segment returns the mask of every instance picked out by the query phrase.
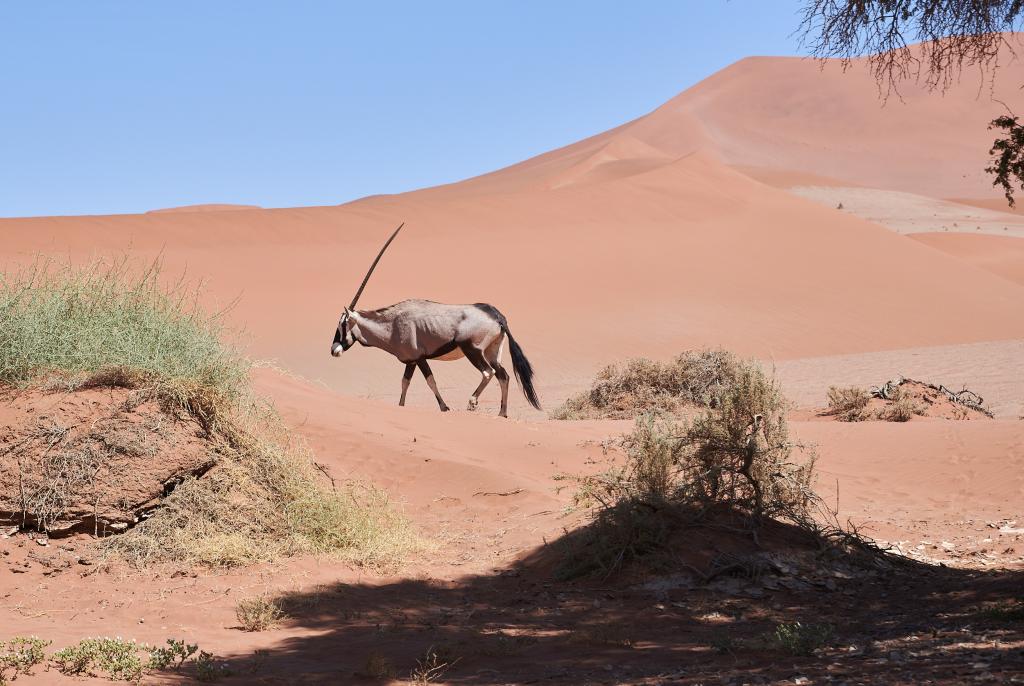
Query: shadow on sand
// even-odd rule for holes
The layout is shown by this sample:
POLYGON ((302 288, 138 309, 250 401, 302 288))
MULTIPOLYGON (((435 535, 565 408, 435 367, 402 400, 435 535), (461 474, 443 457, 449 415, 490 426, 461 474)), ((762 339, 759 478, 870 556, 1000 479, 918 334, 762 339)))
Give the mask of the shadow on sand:
MULTIPOLYGON (((1024 593, 1024 570, 981 571, 958 569, 905 560, 850 574, 829 572, 830 579, 781 578, 770 573, 757 579, 721 576, 710 586, 681 574, 655 577, 654 583, 619 580, 556 581, 553 573, 564 550, 563 541, 539 548, 513 566, 449 582, 406 580, 395 583, 330 585, 283 599, 290 616, 283 626, 303 630, 303 636, 286 638, 266 653, 228 657, 232 683, 386 683, 388 672, 405 681, 431 649, 438 665, 448 663, 436 682, 475 684, 608 684, 801 683, 1006 683, 1024 673, 1024 625, 1018 603, 1024 593), (831 637, 815 654, 801 655, 769 639, 779 624, 830 625, 831 637)), ((706 548, 707 538, 692 542, 706 548)))

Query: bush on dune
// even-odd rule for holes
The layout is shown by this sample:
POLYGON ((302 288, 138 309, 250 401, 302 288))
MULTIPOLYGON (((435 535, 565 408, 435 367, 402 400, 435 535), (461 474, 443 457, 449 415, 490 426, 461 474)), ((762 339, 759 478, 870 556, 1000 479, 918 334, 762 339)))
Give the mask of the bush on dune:
POLYGON ((577 505, 592 506, 593 521, 583 535, 570 543, 563 573, 568 576, 598 572, 608 575, 630 562, 669 551, 675 533, 688 527, 713 521, 715 516, 724 513, 743 524, 754 537, 762 521, 777 520, 814 530, 812 514, 818 501, 813 491, 814 454, 798 459, 801 448, 789 439, 785 416, 787 405, 774 379, 766 375, 755 362, 733 361, 731 381, 723 387, 714 406, 689 422, 660 413, 646 413, 637 419, 633 431, 613 444, 625 457, 603 473, 575 478, 578 484, 577 505))
POLYGON ((137 390, 140 398, 156 398, 171 417, 198 420, 208 442, 214 466, 200 476, 186 474, 148 517, 123 534, 103 539, 103 550, 137 564, 169 560, 221 565, 241 564, 299 552, 338 554, 360 563, 391 566, 417 542, 406 520, 373 488, 351 483, 327 487, 318 479, 307 447, 292 437, 273 409, 248 391, 249 362, 230 341, 221 315, 205 315, 197 303, 198 292, 179 283, 164 287, 158 264, 138 273, 123 259, 113 263, 95 262, 80 268, 43 261, 20 273, 0 278, 0 384, 63 391, 95 386, 120 386, 137 390))
POLYGON ((828 407, 827 413, 842 421, 851 422, 861 421, 870 418, 870 413, 867 409, 871 399, 870 395, 865 389, 858 387, 844 387, 830 386, 827 393, 828 407))
POLYGON ((687 406, 710 407, 715 405, 724 388, 734 381, 739 369, 737 357, 726 351, 705 349, 698 351, 686 351, 667 363, 663 363, 641 358, 607 366, 599 372, 590 390, 572 397, 552 413, 553 419, 633 418, 644 412, 675 412, 687 406))

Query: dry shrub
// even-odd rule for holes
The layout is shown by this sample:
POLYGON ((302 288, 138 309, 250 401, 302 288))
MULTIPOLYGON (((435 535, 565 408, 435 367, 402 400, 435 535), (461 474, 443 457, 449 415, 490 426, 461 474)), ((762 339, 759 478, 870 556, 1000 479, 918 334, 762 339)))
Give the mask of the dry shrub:
POLYGON ((871 416, 867 409, 872 396, 864 389, 859 387, 843 387, 831 386, 828 390, 828 414, 832 415, 841 421, 852 422, 867 420, 871 416))
POLYGON ((889 398, 891 402, 882 409, 879 413, 879 418, 885 421, 896 422, 907 422, 915 416, 924 414, 924 408, 915 402, 912 396, 901 388, 896 388, 889 398))
POLYGON ((371 652, 367 657, 364 669, 365 675, 373 679, 383 680, 386 679, 393 679, 396 675, 397 671, 391 660, 386 656, 379 652, 371 652))
POLYGON ((438 681, 460 661, 462 657, 457 657, 449 646, 442 645, 440 646, 430 646, 417 660, 416 665, 410 672, 409 681, 420 686, 424 686, 438 681))
POLYGON ((957 420, 967 420, 981 416, 993 418, 993 413, 985 406, 981 396, 965 388, 959 391, 953 391, 941 384, 933 384, 906 378, 900 376, 868 391, 855 387, 841 388, 833 386, 828 391, 828 409, 822 414, 832 416, 841 421, 858 421, 871 420, 897 422, 910 421, 915 415, 940 417, 957 420))
POLYGON ((260 596, 255 598, 243 599, 236 604, 236 616, 242 630, 249 632, 261 632, 276 626, 279 621, 285 617, 285 612, 276 600, 265 596, 260 596))
POLYGON ((685 406, 713 407, 724 389, 735 380, 739 364, 735 356, 724 350, 703 349, 699 351, 685 351, 667 364, 641 358, 607 366, 598 373, 589 391, 576 395, 552 412, 553 419, 634 418, 642 413, 655 411, 676 412, 685 406))
POLYGON ((298 553, 331 553, 356 563, 379 568, 394 568, 403 557, 420 545, 406 518, 392 508, 385 494, 370 486, 353 482, 342 483, 337 490, 327 488, 318 477, 308 447, 291 437, 272 407, 252 399, 247 405, 232 412, 232 422, 223 422, 217 434, 217 461, 201 478, 186 477, 149 517, 122 535, 104 539, 104 549, 138 566, 161 561, 185 561, 217 566, 236 566, 298 553))
POLYGON ((711 513, 724 512, 739 516, 753 533, 766 518, 803 525, 811 520, 811 510, 816 498, 813 492, 814 453, 797 463, 793 453, 802 449, 789 440, 785 416, 787 405, 775 380, 764 373, 754 361, 736 362, 734 379, 720 392, 716 406, 689 422, 653 413, 639 417, 632 432, 616 442, 626 458, 603 473, 578 478, 577 504, 593 506, 593 521, 582 539, 573 540, 562 574, 567 577, 596 572, 610 574, 626 563, 666 549, 674 532, 689 526, 701 524, 711 513))

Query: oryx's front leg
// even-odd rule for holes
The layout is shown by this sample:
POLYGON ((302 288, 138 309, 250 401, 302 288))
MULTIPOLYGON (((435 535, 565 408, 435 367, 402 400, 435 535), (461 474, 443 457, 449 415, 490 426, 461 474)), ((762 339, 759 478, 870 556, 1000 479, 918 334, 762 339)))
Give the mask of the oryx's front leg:
POLYGON ((407 363, 406 366, 402 381, 400 401, 399 402, 399 406, 405 406, 407 391, 416 368, 416 363, 407 363))
POLYGON ((449 407, 445 403, 438 390, 431 370, 426 360, 422 359, 416 363, 423 374, 429 387, 434 394, 438 402, 440 410, 443 412, 449 411, 449 407))

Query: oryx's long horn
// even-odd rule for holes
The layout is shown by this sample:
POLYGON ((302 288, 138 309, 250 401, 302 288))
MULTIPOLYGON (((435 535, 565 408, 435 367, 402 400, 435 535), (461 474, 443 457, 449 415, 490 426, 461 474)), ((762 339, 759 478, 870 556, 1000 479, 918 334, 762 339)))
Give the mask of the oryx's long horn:
POLYGON ((381 258, 388 247, 397 235, 404 225, 404 221, 393 233, 385 243, 376 258, 373 262, 368 271, 354 297, 348 309, 354 309, 370 277, 381 258))

